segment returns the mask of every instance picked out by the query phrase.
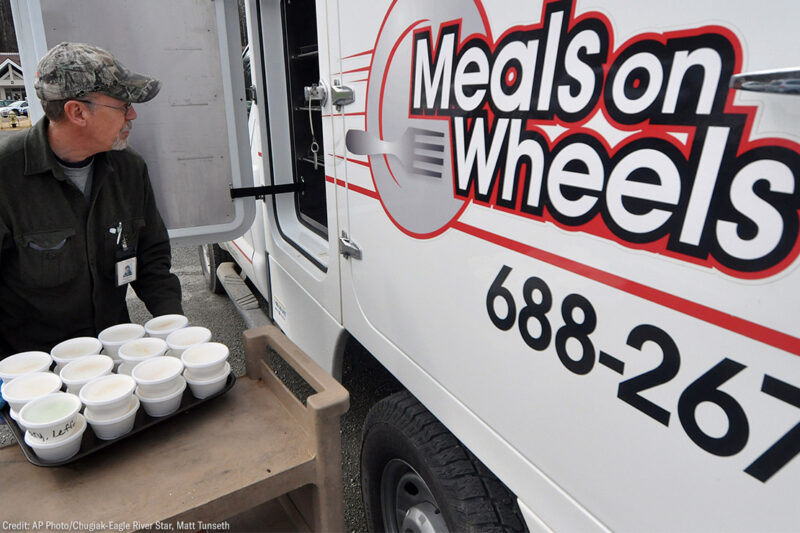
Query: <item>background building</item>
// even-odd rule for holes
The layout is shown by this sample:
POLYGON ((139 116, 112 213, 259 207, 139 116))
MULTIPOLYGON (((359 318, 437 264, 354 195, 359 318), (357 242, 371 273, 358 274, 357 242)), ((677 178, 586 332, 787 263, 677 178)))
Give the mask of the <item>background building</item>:
POLYGON ((11 11, 10 0, 0 0, 0 99, 18 100, 26 98, 23 76, 11 11))

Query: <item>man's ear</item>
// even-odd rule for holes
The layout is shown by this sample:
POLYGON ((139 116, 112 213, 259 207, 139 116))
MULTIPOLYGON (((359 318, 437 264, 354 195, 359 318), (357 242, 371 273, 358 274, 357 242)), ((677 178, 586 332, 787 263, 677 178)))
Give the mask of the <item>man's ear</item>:
POLYGON ((85 104, 74 100, 70 100, 65 103, 64 108, 65 118, 76 125, 82 126, 86 125, 89 104, 85 104))

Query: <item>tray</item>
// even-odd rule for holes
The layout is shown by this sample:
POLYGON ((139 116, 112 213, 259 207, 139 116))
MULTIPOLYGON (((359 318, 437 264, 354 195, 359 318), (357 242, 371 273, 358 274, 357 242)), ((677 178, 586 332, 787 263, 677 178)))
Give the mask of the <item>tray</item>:
POLYGON ((87 428, 82 438, 80 450, 77 454, 65 460, 52 462, 42 460, 35 454, 34 450, 24 442, 24 433, 16 422, 9 414, 10 406, 6 403, 0 409, 0 413, 15 437, 27 460, 36 466, 49 467, 61 466, 76 461, 115 443, 128 438, 152 426, 157 425, 193 408, 199 406, 224 394, 234 386, 236 379, 234 374, 230 373, 223 389, 208 397, 199 400, 193 396, 188 385, 184 393, 179 408, 173 414, 156 418, 149 416, 141 405, 136 415, 133 429, 128 433, 113 440, 103 440, 96 437, 90 424, 87 428))

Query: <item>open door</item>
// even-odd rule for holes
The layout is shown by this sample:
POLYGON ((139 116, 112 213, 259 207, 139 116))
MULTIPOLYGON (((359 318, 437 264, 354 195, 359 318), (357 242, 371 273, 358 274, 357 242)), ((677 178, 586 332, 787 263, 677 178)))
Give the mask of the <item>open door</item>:
POLYGON ((183 0, 164 2, 156 0, 78 0, 67 2, 56 0, 12 0, 12 7, 33 121, 44 116, 33 88, 37 63, 50 47, 64 41, 86 42, 110 50, 127 68, 159 78, 163 84, 160 94, 150 102, 136 106, 137 116, 131 137, 131 145, 147 162, 158 205, 174 244, 188 244, 229 240, 238 237, 252 225, 256 205, 252 198, 232 199, 231 190, 252 185, 238 9, 236 0, 209 1, 183 0))

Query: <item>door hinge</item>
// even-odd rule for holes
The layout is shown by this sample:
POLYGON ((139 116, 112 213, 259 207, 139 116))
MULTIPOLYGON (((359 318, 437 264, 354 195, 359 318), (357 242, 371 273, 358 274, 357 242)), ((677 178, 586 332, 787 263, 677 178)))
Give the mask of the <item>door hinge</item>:
POLYGON ((257 199, 265 200, 265 196, 284 193, 302 191, 306 185, 301 182, 296 182, 294 183, 254 187, 230 188, 230 195, 232 199, 247 197, 254 197, 257 199))
POLYGON ((342 235, 339 240, 339 250, 341 255, 346 258, 352 258, 358 260, 362 260, 362 251, 354 242, 350 240, 345 232, 342 232, 342 235))

